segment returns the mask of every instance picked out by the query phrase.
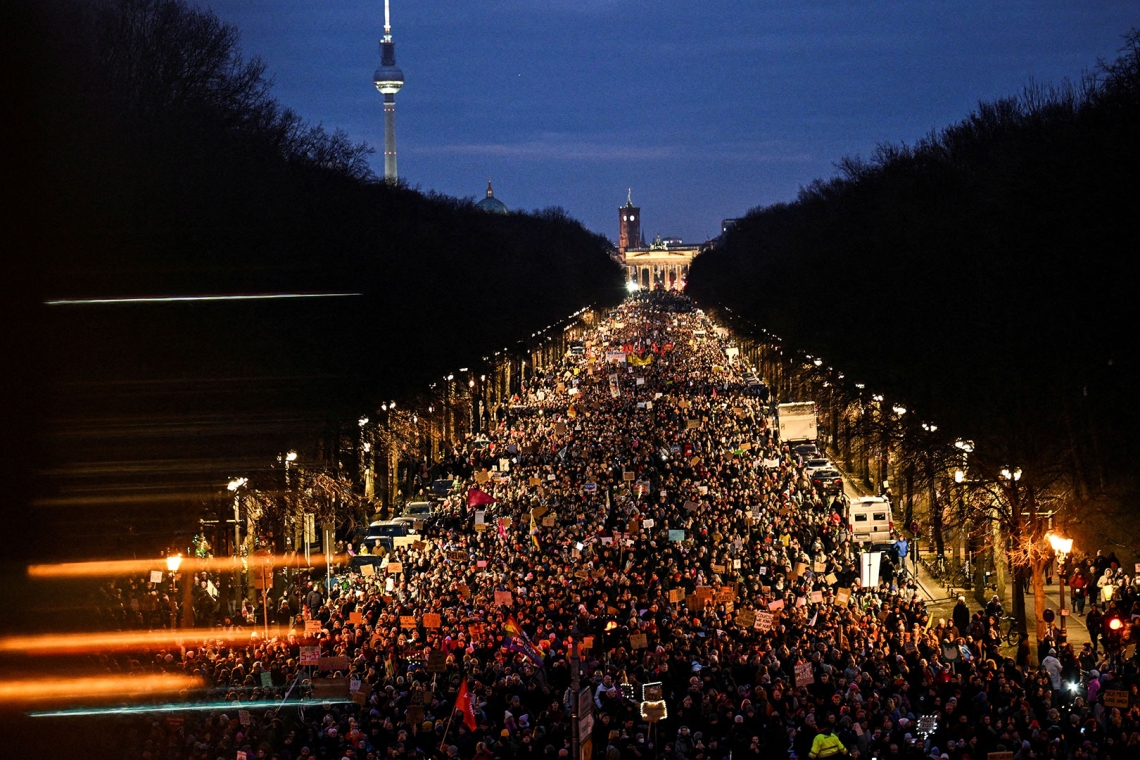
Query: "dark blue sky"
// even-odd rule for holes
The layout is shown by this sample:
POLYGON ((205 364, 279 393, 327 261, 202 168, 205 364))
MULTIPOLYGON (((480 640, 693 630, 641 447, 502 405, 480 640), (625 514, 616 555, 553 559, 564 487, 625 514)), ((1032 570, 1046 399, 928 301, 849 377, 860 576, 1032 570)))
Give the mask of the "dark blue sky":
MULTIPOLYGON (((647 239, 659 233, 699 242, 718 233, 721 218, 741 215, 751 207, 793 199, 800 186, 833 173, 833 164, 845 155, 869 155, 879 142, 909 142, 962 118, 981 100, 1015 94, 1028 84, 1076 79, 1099 59, 1114 58, 1126 31, 1140 24, 1140 0, 736 0, 435 0, 392 0, 393 38, 407 83, 396 99, 400 175, 414 186, 457 196, 482 196, 489 175, 498 196, 512 208, 531 209, 558 205, 613 240, 617 235, 617 209, 631 186, 647 239)), ((382 96, 371 85, 383 23, 383 0, 211 0, 201 3, 241 30, 244 54, 266 60, 277 98, 306 118, 383 148, 382 96)), ((382 174, 382 155, 376 155, 373 165, 382 174)))

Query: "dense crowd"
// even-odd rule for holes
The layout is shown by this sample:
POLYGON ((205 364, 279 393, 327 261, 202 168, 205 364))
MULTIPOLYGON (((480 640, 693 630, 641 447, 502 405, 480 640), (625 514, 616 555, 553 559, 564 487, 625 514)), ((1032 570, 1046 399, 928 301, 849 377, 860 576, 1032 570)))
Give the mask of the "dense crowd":
MULTIPOLYGON (((857 548, 847 531, 842 499, 814 492, 798 454, 775 436, 767 404, 744 382, 742 365, 714 324, 681 296, 656 294, 632 299, 591 333, 581 354, 571 353, 526 388, 484 443, 460 449, 472 475, 409 546, 366 548, 376 562, 339 569, 331 584, 300 574, 274 604, 274 621, 294 625, 291 635, 235 647, 206 642, 129 661, 106 657, 108 670, 158 669, 201 676, 206 687, 186 699, 230 703, 216 710, 117 720, 115 739, 129 758, 331 758, 560 760, 571 756, 571 656, 577 646, 593 712, 583 760, 704 760, 829 757, 965 760, 1005 751, 1016 759, 1140 757, 1140 704, 1135 671, 1120 658, 1061 646, 1035 669, 1004 655, 993 632, 998 610, 956 610, 951 620, 932 620, 916 588, 888 562, 876 585, 861 586, 857 548), (357 701, 319 700, 297 706, 312 674, 359 682, 357 701), (345 656, 347 669, 316 674, 301 665, 302 647, 316 645, 324 657, 345 656), (659 720, 643 719, 639 704, 644 684, 659 684, 668 713, 659 720), (1129 691, 1128 707, 1106 707, 1103 694, 1129 691), (468 507, 474 488, 495 502, 468 507), (471 695, 470 714, 454 710, 464 693, 471 695), (306 620, 319 620, 320 634, 306 635, 306 620)), ((112 593, 119 615, 135 615, 130 594, 152 593, 141 586, 112 593)), ((1133 586, 1115 586, 1110 603, 1133 610, 1133 586)), ((1094 588, 1111 571, 1107 562, 1086 585, 1094 588)))

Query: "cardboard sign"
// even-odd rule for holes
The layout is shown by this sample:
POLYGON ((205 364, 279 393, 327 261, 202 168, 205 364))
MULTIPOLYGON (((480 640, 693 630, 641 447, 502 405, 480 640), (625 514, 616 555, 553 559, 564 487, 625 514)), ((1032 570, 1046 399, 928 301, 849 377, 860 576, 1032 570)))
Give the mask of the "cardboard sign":
POLYGON ((354 688, 350 680, 350 693, 353 702, 362 706, 366 704, 371 692, 371 685, 366 681, 360 681, 358 685, 354 688))
POLYGON ((366 577, 374 576, 375 572, 375 568, 373 564, 366 564, 361 566, 361 574, 366 577))
POLYGON ((414 615, 404 616, 404 615, 399 616, 400 623, 400 627, 406 629, 414 629, 418 626, 414 615))
POLYGON ((736 614, 736 622, 738 626, 745 629, 753 627, 755 623, 757 615, 753 610, 745 609, 736 614))
POLYGON ((432 629, 437 629, 441 628, 441 615, 437 613, 424 613, 422 617, 422 621, 425 628, 432 629))
POLYGON ((725 571, 725 566, 721 564, 712 564, 711 567, 712 572, 716 574, 723 574, 725 571))
POLYGON ((446 663, 447 657, 446 653, 440 650, 432 650, 429 655, 426 667, 427 672, 432 673, 445 673, 447 668, 446 663))
POLYGON ((771 613, 765 612, 760 612, 755 614, 754 629, 762 633, 770 631, 773 625, 774 617, 771 613))
POLYGON ((623 481, 630 482, 635 480, 636 476, 635 472, 629 471, 623 471, 623 481))
POLYGON ((769 610, 775 611, 783 609, 785 605, 783 599, 777 599, 769 602, 768 606, 769 610))
POLYGON ((482 470, 475 473, 475 477, 477 484, 484 484, 489 481, 491 477, 490 473, 485 470, 482 470))
POLYGON ((427 549, 427 544, 423 541, 419 540, 415 540, 412 544, 412 548, 418 551, 423 551, 427 549))
POLYGON ((826 583, 829 585, 834 585, 839 581, 835 573, 829 573, 825 578, 826 583))
POLYGON ((814 676, 811 663, 802 663, 795 666, 795 682, 797 687, 802 687, 814 683, 814 676))
POLYGON ((646 519, 642 521, 642 528, 647 529, 652 529, 655 525, 655 520, 650 518, 651 519, 646 519))
POLYGON ((695 594, 685 596, 685 604, 687 609, 691 612, 699 612, 703 610, 705 605, 705 600, 697 595, 695 594))
POLYGON ((272 687, 272 673, 262 671, 259 675, 260 679, 260 683, 262 687, 272 687))
POLYGON ((692 511, 694 512, 698 510, 698 504, 695 502, 690 500, 686 500, 683 505, 683 508, 688 511, 692 511))
POLYGON ((686 423, 686 430, 699 428, 701 424, 699 420, 692 419, 688 419, 686 423))
POLYGON ((734 587, 730 586, 726 586, 717 590, 715 598, 717 602, 722 603, 733 602, 736 598, 736 591, 734 587))
POLYGON ((644 634, 630 634, 630 644, 632 649, 643 649, 647 648, 647 636, 644 634))
POLYGON ((400 562, 389 562, 386 567, 388 574, 398 574, 403 572, 402 563, 400 562))
POLYGON ((311 635, 320 633, 322 629, 322 625, 321 620, 311 619, 305 621, 305 633, 311 635))
POLYGON ((311 679, 311 693, 314 699, 321 700, 345 699, 349 697, 348 690, 348 680, 343 678, 319 678, 315 677, 311 679))
POLYGON ((549 507, 542 505, 535 508, 531 511, 531 517, 537 520, 547 513, 549 511, 549 507))
POLYGON ((160 584, 163 580, 163 575, 162 571, 158 570, 152 570, 150 573, 150 582, 156 584, 160 584))
POLYGON ((685 590, 682 588, 674 588, 669 590, 668 595, 668 601, 671 603, 677 603, 683 601, 685 597, 685 590))
POLYGON ((668 540, 674 542, 681 542, 685 540, 685 531, 678 529, 670 529, 668 532, 668 540))
POLYGON ((320 657, 317 664, 318 671, 328 671, 347 670, 349 666, 347 656, 337 656, 335 657, 320 657))
POLYGON ((1129 705, 1129 692, 1124 690, 1110 690, 1102 692, 1102 702, 1105 707, 1112 708, 1128 709, 1129 705))
POLYGON ((316 666, 320 658, 320 647, 316 646, 300 646, 300 664, 303 666, 316 666))
POLYGON ((465 562, 469 561, 469 555, 468 551, 454 550, 452 551, 447 551, 446 556, 449 561, 460 562, 465 562))
POLYGON ((555 527, 556 523, 556 516, 552 514, 546 516, 542 518, 542 523, 541 523, 543 527, 555 527))
POLYGON ((356 625, 363 624, 363 617, 362 612, 358 611, 354 611, 349 613, 349 623, 356 625))
POLYGON ((851 594, 851 589, 847 588, 838 588, 836 592, 835 603, 842 606, 847 606, 850 600, 851 594))
POLYGON ((1005 752, 993 752, 987 753, 987 760, 1013 760, 1014 753, 1009 751, 1005 752))
POLYGON ((494 604, 498 606, 513 606, 513 596, 511 591, 502 591, 496 590, 494 593, 494 604))
POLYGON ((535 487, 540 486, 542 482, 540 478, 536 477, 530 477, 527 484, 531 487, 535 487))
POLYGON ((813 603, 822 603, 823 599, 823 594, 821 590, 816 590, 811 592, 810 597, 810 601, 813 603))

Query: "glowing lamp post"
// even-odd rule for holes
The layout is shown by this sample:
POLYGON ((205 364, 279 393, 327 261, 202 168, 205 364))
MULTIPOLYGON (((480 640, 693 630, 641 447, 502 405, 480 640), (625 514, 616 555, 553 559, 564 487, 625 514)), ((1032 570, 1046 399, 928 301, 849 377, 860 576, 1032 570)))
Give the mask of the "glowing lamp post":
MULTIPOLYGON (((1055 533, 1050 532, 1047 537, 1052 548, 1057 555, 1059 568, 1064 565, 1065 556, 1072 551, 1073 539, 1065 538, 1055 533)), ((1066 579, 1059 574, 1059 609, 1061 621, 1061 629, 1062 639, 1066 638, 1067 634, 1066 627, 1065 602, 1065 595, 1066 579)))
POLYGON ((170 627, 172 630, 176 627, 177 621, 177 605, 175 601, 175 596, 177 587, 176 575, 183 559, 180 555, 171 555, 166 558, 166 565, 168 570, 171 575, 172 592, 170 602, 171 617, 170 618, 170 627))

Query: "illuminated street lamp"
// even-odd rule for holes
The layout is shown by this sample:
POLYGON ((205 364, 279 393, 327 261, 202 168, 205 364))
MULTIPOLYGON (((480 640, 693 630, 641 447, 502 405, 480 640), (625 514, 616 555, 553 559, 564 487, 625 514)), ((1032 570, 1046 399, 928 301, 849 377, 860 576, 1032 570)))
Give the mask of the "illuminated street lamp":
MULTIPOLYGON (((1063 567, 1066 555, 1071 553, 1073 542, 1072 538, 1065 538, 1058 534, 1050 532, 1047 537, 1052 548, 1056 554, 1059 568, 1063 567)), ((1061 631, 1062 639, 1066 638, 1065 592, 1066 580, 1059 571, 1059 609, 1061 620, 1061 631)))
POLYGON ((166 565, 171 575, 170 616, 170 625, 171 631, 177 627, 177 605, 176 601, 177 585, 176 574, 180 566, 182 559, 181 554, 167 556, 166 561, 166 565))

